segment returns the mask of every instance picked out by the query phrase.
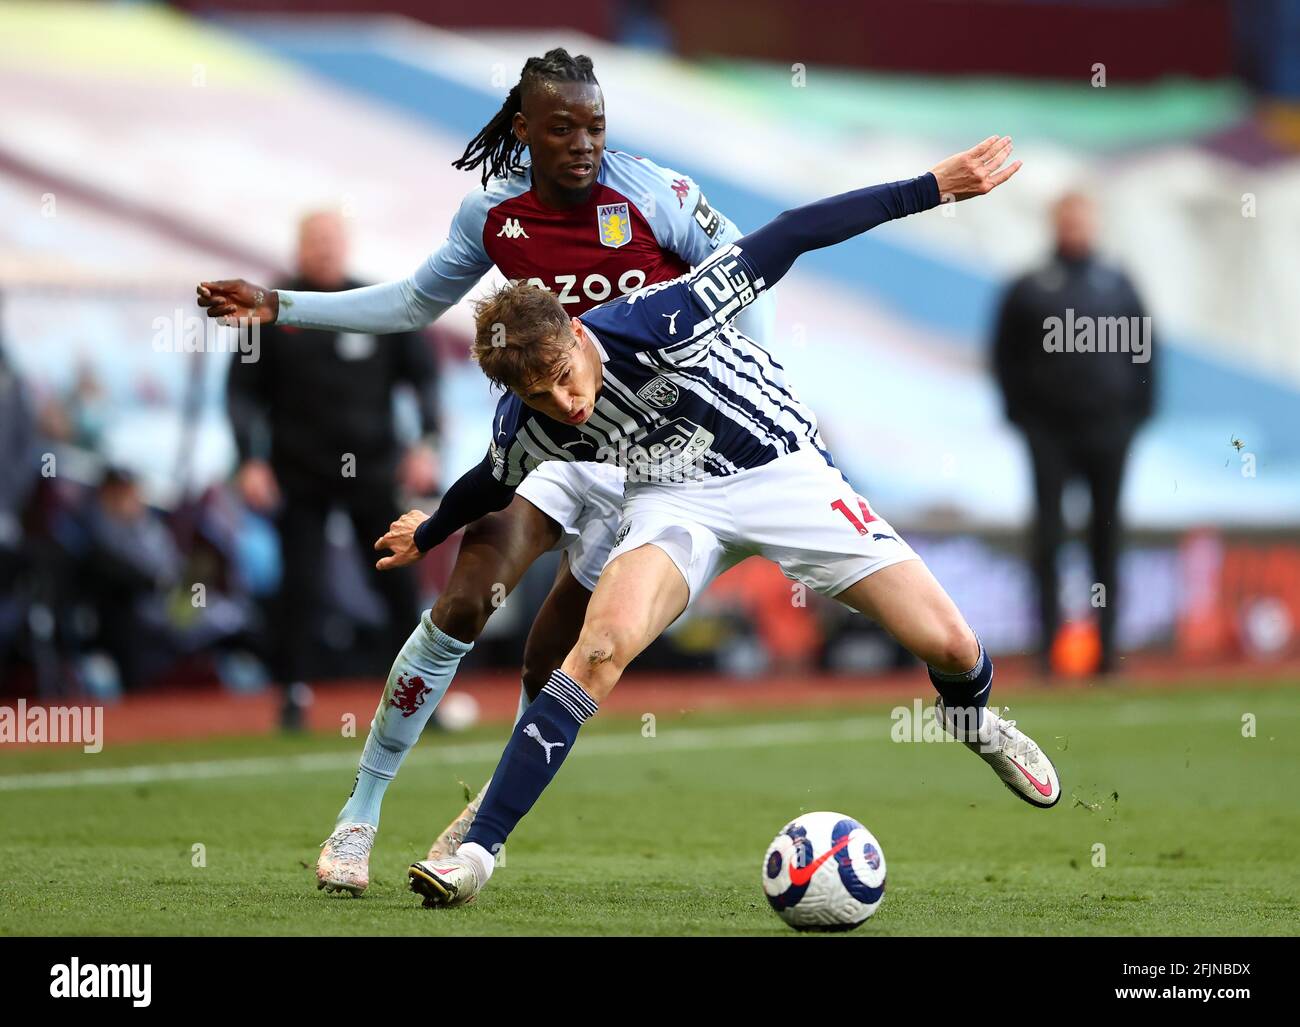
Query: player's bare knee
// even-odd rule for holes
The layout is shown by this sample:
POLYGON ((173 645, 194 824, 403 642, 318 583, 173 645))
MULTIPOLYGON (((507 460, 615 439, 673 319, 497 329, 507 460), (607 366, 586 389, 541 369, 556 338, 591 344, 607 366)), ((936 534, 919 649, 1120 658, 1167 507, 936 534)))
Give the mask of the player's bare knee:
POLYGON ((620 638, 622 633, 616 625, 599 623, 585 626, 579 638, 577 649, 580 658, 587 669, 593 671, 620 668, 625 661, 621 656, 626 650, 626 645, 620 638))
POLYGON ((582 652, 583 658, 590 669, 594 670, 606 664, 612 663, 615 650, 614 645, 610 642, 593 641, 590 645, 583 647, 582 652))
POLYGON ((452 585, 438 597, 431 610, 432 622, 443 632, 460 641, 471 642, 478 637, 494 609, 491 596, 477 589, 452 585))
POLYGON ((957 674, 971 670, 979 659, 979 644, 972 630, 964 622, 959 619, 944 624, 939 627, 932 650, 927 662, 939 672, 957 674))

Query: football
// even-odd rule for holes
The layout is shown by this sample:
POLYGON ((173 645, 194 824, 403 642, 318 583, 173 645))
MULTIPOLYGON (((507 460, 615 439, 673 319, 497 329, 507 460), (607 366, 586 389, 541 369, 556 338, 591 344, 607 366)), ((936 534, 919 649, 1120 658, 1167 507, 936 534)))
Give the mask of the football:
POLYGON ((839 813, 822 811, 805 814, 785 825, 768 848, 763 862, 762 885, 769 904, 786 923, 798 930, 831 931, 853 929, 867 920, 878 908, 885 890, 886 868, 883 850, 871 832, 858 821, 839 813))

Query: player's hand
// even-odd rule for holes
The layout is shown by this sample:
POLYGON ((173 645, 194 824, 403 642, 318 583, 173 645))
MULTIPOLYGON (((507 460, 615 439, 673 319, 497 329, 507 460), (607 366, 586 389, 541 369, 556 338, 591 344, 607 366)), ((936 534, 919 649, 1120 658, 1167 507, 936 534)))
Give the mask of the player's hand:
POLYGON ((991 136, 970 149, 949 157, 931 169, 936 179, 942 202, 959 201, 988 193, 1014 175, 1023 164, 1019 159, 1003 168, 1014 147, 1009 136, 991 136))
POLYGON ((386 570, 408 565, 417 562, 423 555, 416 545, 414 537, 415 531, 429 516, 421 510, 411 510, 404 514, 391 524, 389 530, 374 543, 374 550, 379 551, 386 549, 393 551, 391 555, 380 558, 375 565, 378 570, 386 570))
POLYGON ((258 459, 251 459, 243 463, 237 471, 235 480, 237 489, 244 501, 250 508, 265 513, 273 510, 280 505, 281 495, 276 476, 268 462, 258 459))
POLYGON ((240 319, 249 319, 265 324, 273 324, 278 316, 278 295, 275 291, 240 279, 202 282, 197 287, 198 305, 206 309, 209 317, 219 319, 220 324, 237 327, 240 319))

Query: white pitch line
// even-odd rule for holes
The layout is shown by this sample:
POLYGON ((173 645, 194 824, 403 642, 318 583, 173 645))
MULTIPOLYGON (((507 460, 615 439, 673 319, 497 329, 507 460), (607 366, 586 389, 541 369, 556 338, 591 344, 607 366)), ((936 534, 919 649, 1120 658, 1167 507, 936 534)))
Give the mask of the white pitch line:
MULTIPOLYGON (((884 714, 876 722, 862 719, 710 728, 668 727, 653 738, 615 734, 595 735, 575 748, 575 755, 592 756, 652 755, 659 752, 797 745, 834 741, 883 741, 889 739, 893 721, 884 714)), ((192 782, 229 778, 354 769, 360 753, 320 753, 299 755, 140 765, 74 771, 0 775, 0 793, 88 786, 109 786, 169 782, 192 782)), ((1137 700, 1112 712, 1111 728, 1131 728, 1192 722, 1240 723, 1238 704, 1220 703, 1191 710, 1176 708, 1172 717, 1168 706, 1137 700)), ((416 749, 407 758, 405 764, 495 763, 501 755, 504 739, 500 742, 463 743, 416 749)), ((1268 710, 1269 722, 1294 717, 1294 711, 1268 710)))
MULTIPOLYGON (((268 776, 289 773, 335 771, 355 768, 360 753, 327 753, 158 764, 0 776, 0 793, 88 786, 112 786, 167 782, 191 782, 226 778, 268 776)), ((652 755, 667 751, 801 745, 833 741, 888 740, 891 722, 883 716, 878 723, 862 720, 811 722, 707 729, 671 726, 652 738, 622 735, 596 735, 574 749, 574 755, 589 756, 652 755)), ((463 743, 415 750, 407 757, 406 764, 491 763, 499 759, 505 741, 486 743, 463 743)))

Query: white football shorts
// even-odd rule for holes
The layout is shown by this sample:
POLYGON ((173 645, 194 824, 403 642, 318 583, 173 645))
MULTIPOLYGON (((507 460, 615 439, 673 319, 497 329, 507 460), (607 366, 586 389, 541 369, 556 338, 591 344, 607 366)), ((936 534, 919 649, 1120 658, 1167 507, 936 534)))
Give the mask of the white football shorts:
POLYGON ((582 463, 551 460, 544 462, 524 478, 516 492, 561 526, 562 536, 555 548, 568 552, 570 572, 587 590, 592 590, 607 559, 618 524, 624 497, 625 471, 617 465, 591 462, 582 463))
POLYGON ((787 577, 831 598, 863 578, 887 566, 918 557, 907 542, 858 495, 838 469, 831 466, 815 448, 802 448, 760 467, 701 482, 669 483, 628 483, 610 561, 645 544, 657 545, 673 560, 689 586, 692 603, 720 573, 749 556, 758 554, 778 564, 787 577))

